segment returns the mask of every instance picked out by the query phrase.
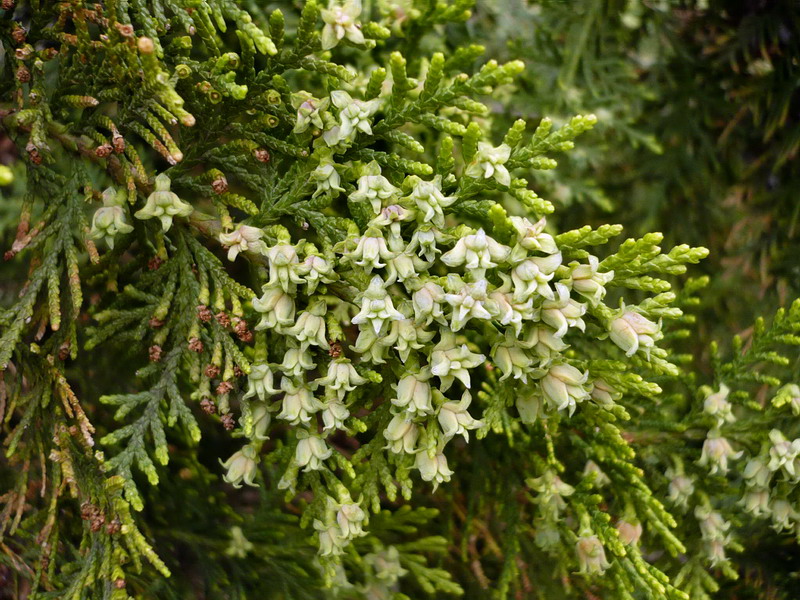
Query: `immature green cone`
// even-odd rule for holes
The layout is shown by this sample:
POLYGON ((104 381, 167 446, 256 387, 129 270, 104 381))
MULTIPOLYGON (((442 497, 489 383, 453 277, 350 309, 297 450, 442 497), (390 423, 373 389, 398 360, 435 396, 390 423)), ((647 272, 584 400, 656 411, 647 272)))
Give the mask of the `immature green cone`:
POLYGON ((328 8, 321 11, 322 17, 325 24, 321 35, 322 49, 327 50, 333 48, 343 39, 347 39, 356 44, 362 44, 365 38, 361 30, 361 24, 355 21, 361 13, 362 9, 360 0, 350 0, 340 3, 336 0, 332 0, 328 8))
POLYGON ((378 99, 366 101, 352 98, 348 92, 341 90, 331 92, 330 98, 333 105, 339 109, 339 115, 340 123, 332 128, 324 132, 323 139, 330 146, 335 146, 341 142, 349 143, 353 141, 359 131, 370 136, 372 132, 370 121, 381 105, 382 101, 378 99))
POLYGON ((324 461, 332 455, 333 449, 329 448, 323 438, 300 429, 297 433, 298 442, 295 451, 295 461, 298 467, 302 468, 306 471, 321 470, 324 465, 324 461))
POLYGON ((256 451, 253 446, 247 445, 235 453, 225 462, 220 461, 220 464, 227 469, 227 473, 223 476, 223 480, 237 488, 241 487, 242 483, 252 486, 258 486, 254 481, 258 471, 258 463, 259 459, 256 451))
POLYGON ((245 225, 239 225, 235 230, 228 233, 220 233, 219 238, 220 242, 228 248, 228 260, 234 261, 239 254, 245 252, 252 252, 265 254, 267 250, 266 244, 262 241, 263 231, 258 228, 245 225))
POLYGON ((576 550, 580 566, 580 572, 587 574, 602 574, 611 566, 606 557, 604 547, 599 538, 590 531, 584 531, 580 536, 576 544, 576 550))
POLYGON ((193 207, 189 204, 181 200, 175 193, 170 191, 171 180, 167 175, 162 173, 157 176, 155 182, 156 190, 150 194, 144 207, 135 213, 134 216, 139 219, 144 220, 152 218, 159 218, 164 232, 168 231, 172 224, 173 217, 178 216, 185 217, 189 215, 193 212, 193 207))
POLYGON ((330 98, 318 99, 314 98, 309 92, 301 91, 292 94, 292 102, 297 111, 296 123, 293 129, 293 133, 302 133, 308 130, 312 125, 319 130, 324 129, 324 124, 322 116, 328 108, 330 103, 330 98))
POLYGON ((474 178, 478 178, 482 177, 487 179, 494 178, 501 186, 509 186, 511 181, 511 176, 504 164, 509 160, 511 153, 511 149, 507 144, 502 144, 496 148, 486 142, 478 142, 478 151, 466 170, 466 175, 474 178))
POLYGON ((103 192, 103 198, 104 206, 98 209, 93 216, 90 237, 95 240, 105 239, 106 243, 110 249, 114 249, 114 239, 117 234, 126 234, 132 232, 134 228, 125 221, 126 211, 123 207, 124 201, 124 195, 121 201, 116 190, 110 187, 103 192))
POLYGON ((654 346, 655 342, 663 337, 660 324, 655 323, 633 310, 623 310, 619 316, 610 323, 610 338, 616 344, 630 357, 640 349, 644 350, 645 354, 649 356, 650 349, 654 346))
POLYGON ((440 483, 449 481, 454 472, 449 468, 447 459, 443 452, 437 451, 432 457, 427 451, 423 450, 416 454, 415 459, 415 466, 418 470, 423 481, 432 482, 435 490, 440 483))

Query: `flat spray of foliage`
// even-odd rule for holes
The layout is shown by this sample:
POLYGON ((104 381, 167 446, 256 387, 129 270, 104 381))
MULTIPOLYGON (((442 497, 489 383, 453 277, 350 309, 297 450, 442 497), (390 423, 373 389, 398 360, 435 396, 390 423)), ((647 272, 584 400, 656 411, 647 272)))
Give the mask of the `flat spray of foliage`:
POLYGON ((470 18, 470 2, 306 3, 265 12, 262 4, 224 0, 171 0, 43 3, 3 0, 1 116, 19 158, 0 173, 17 232, 9 244, 0 321, 0 412, 4 435, 0 559, 13 598, 266 598, 571 597, 700 599, 714 596, 721 578, 737 578, 743 527, 773 528, 787 540, 800 534, 800 395, 786 353, 800 343, 800 302, 757 324, 747 344, 737 339, 731 356, 714 355, 713 379, 690 373, 680 343, 693 335, 691 311, 706 278, 674 280, 708 251, 683 245, 662 250, 659 232, 624 241, 616 224, 557 232, 547 220, 556 208, 527 179, 557 168, 556 158, 597 122, 592 114, 554 123, 519 120, 495 137, 486 100, 510 88, 525 66, 484 60, 479 45, 444 52, 444 26, 470 18))

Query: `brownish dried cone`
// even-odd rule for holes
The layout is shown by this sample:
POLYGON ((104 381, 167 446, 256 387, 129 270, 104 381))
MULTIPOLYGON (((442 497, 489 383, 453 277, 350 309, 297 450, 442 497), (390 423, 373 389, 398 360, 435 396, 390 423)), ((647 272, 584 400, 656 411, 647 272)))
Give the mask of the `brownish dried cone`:
POLYGON ((329 355, 333 358, 337 358, 341 356, 343 351, 340 343, 336 341, 329 341, 329 355))
POLYGON ((271 157, 268 150, 261 148, 259 148, 254 151, 254 155, 256 159, 260 162, 264 163, 268 163, 271 157))
POLYGON ((126 145, 124 138, 121 135, 117 134, 112 136, 112 142, 114 149, 115 153, 120 154, 124 152, 126 145))
POLYGON ((117 517, 109 522, 106 526, 106 533, 109 535, 115 535, 121 531, 121 522, 117 517))
POLYGON ((81 517, 83 520, 87 520, 91 519, 94 514, 98 511, 97 507, 85 500, 80 506, 81 512, 81 517))
POLYGON ((94 532, 100 531, 105 523, 105 517, 100 509, 96 506, 87 501, 81 504, 81 518, 89 522, 90 529, 94 532))
POLYGON ((164 261, 159 256, 153 256, 148 262, 148 269, 152 271, 156 270, 160 268, 164 261))
POLYGON ((209 308, 205 305, 198 305, 197 310, 198 318, 203 322, 208 322, 213 318, 213 314, 209 308))
POLYGON ((216 405, 212 399, 208 398, 203 398, 200 403, 201 409, 208 414, 212 415, 216 413, 216 405))
POLYGON ((152 317, 148 322, 149 326, 152 328, 159 328, 163 326, 164 325, 164 321, 163 320, 156 317, 152 317))
POLYGON ((113 147, 109 144, 103 144, 97 147, 96 147, 94 151, 95 155, 99 158, 104 158, 110 155, 113 151, 113 147))
POLYGON ((30 82, 31 78, 30 71, 26 67, 22 66, 17 70, 16 75, 17 79, 22 83, 26 83, 30 82))
POLYGON ((222 381, 217 387, 217 394, 222 395, 230 393, 233 389, 233 384, 229 381, 222 381))
POLYGON ((202 352, 204 347, 202 342, 198 337, 194 337, 189 340, 188 345, 189 349, 195 352, 200 353, 202 352))
POLYGON ((210 378, 214 378, 218 376, 220 372, 220 368, 216 365, 210 364, 205 367, 205 375, 210 378))
POLYGON ((211 186, 213 190, 216 194, 222 194, 228 191, 228 183, 224 175, 220 175, 211 182, 211 186))
POLYGON ((245 320, 236 318, 234 322, 234 331, 238 337, 240 341, 245 343, 249 343, 253 340, 253 336, 252 332, 248 328, 248 326, 245 320))
POLYGON ((162 355, 162 347, 158 345, 154 345, 149 348, 149 357, 150 361, 155 362, 160 362, 162 355))
POLYGON ((132 37, 134 33, 134 29, 132 25, 129 24, 115 23, 115 26, 121 35, 128 38, 132 37))
POLYGON ((245 374, 242 370, 238 365, 234 365, 233 371, 236 378, 241 377, 245 374))
POLYGON ((114 584, 115 588, 119 589, 123 589, 126 587, 126 583, 125 579, 121 578, 117 578, 114 582, 114 584))
POLYGON ((225 429, 229 431, 233 430, 235 426, 235 421, 233 416, 230 412, 226 414, 221 416, 221 421, 225 429))
POLYGON ((215 315, 216 320, 221 326, 226 328, 230 326, 231 322, 230 318, 228 314, 222 311, 221 311, 215 315))
POLYGON ((105 524, 105 517, 101 514, 97 514, 90 522, 90 529, 94 532, 98 532, 102 529, 105 524))
POLYGON ((15 23, 12 30, 12 38, 17 44, 21 44, 25 42, 26 38, 26 33, 24 29, 15 23))

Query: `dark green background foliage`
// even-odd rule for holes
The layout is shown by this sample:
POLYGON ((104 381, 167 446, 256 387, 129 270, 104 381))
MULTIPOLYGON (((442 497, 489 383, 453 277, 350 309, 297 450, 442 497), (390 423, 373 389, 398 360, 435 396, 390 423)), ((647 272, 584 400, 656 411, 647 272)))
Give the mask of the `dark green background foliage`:
MULTIPOLYGON (((769 454, 776 428, 791 442, 800 434, 800 310, 800 131, 800 9, 793 0, 695 1, 580 0, 576 2, 375 0, 362 3, 363 43, 346 39, 330 50, 321 49, 322 3, 209 0, 1 1, 0 31, 0 246, 7 251, 0 278, 0 598, 326 598, 359 599, 448 598, 796 598, 800 587, 800 513, 783 529, 776 522, 776 499, 800 511, 800 490, 789 475, 766 484, 770 507, 762 517, 744 509, 746 462, 769 454), (447 449, 452 478, 433 489, 418 478, 411 462, 382 452, 392 383, 403 366, 356 365, 369 390, 351 392, 352 429, 331 434, 331 472, 297 474, 293 428, 275 420, 269 441, 254 443, 242 366, 282 354, 292 343, 271 333, 246 337, 261 316, 254 301, 267 278, 264 257, 228 262, 218 236, 242 221, 263 229, 269 245, 306 239, 330 259, 367 227, 369 209, 330 190, 312 198, 314 176, 325 162, 319 132, 296 131, 298 90, 323 98, 342 88, 358 99, 385 98, 369 134, 339 145, 333 158, 347 194, 372 164, 407 194, 416 176, 443 175, 443 190, 463 199, 448 212, 451 242, 481 227, 513 246, 509 214, 543 216, 567 258, 583 260, 591 248, 622 281, 608 286, 608 306, 624 301, 663 326, 664 337, 652 358, 607 349, 609 307, 593 307, 585 336, 571 338, 567 359, 624 390, 606 412, 587 402, 573 414, 524 419, 518 409, 529 388, 482 367, 474 372, 472 413, 483 420, 468 445, 457 438, 447 449), (339 557, 319 556, 314 521, 323 518, 339 476, 370 511, 366 535, 354 538, 339 557), (463 175, 479 142, 514 139, 516 190, 463 175), (132 218, 153 191, 153 175, 164 172, 194 213, 177 217, 166 235, 155 219, 132 218), (113 250, 90 237, 91 220, 106 187, 115 185, 134 231, 117 235, 113 250), (250 441, 261 453, 254 487, 233 488, 219 463, 250 441), (587 525, 601 537, 612 565, 605 576, 588 572, 574 545, 587 525), (573 488, 560 500, 555 545, 540 542, 549 529, 543 478, 556 473, 573 488), (707 468, 705 444, 721 432, 742 457, 726 473, 707 468), (720 543, 726 558, 715 560, 702 522, 706 507, 728 525, 720 543), (614 526, 626 519, 645 524, 642 542, 623 549, 614 526), (247 321, 239 332, 212 318, 199 324, 197 304, 247 321), (684 474, 695 482, 688 507, 677 505, 670 486, 684 474), (737 418, 719 421, 704 402, 719 391, 737 418), (414 88, 432 72, 441 76, 422 103, 414 88), (200 353, 186 351, 188 339, 202 340, 200 353), (576 118, 595 113, 598 125, 576 118)), ((370 281, 353 268, 323 291, 352 302, 370 281)), ((326 317, 332 357, 356 338, 331 310, 326 317)), ((488 356, 493 332, 465 339, 488 356)))

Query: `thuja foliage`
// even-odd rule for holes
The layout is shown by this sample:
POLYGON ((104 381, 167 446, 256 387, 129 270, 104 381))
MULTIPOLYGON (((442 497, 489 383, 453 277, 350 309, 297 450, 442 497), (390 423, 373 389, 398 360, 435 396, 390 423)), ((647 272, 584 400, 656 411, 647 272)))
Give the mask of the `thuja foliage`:
POLYGON ((618 224, 558 231, 556 204, 540 196, 528 179, 550 171, 598 119, 580 114, 555 127, 550 119, 519 120, 497 133, 487 102, 512 87, 525 66, 484 59, 477 44, 450 50, 443 34, 471 16, 469 2, 345 3, 288 5, 268 11, 252 2, 159 1, 3 4, 2 122, 17 160, 1 173, 16 232, 9 237, 0 339, 4 449, 0 555, 13 597, 117 598, 140 597, 410 598, 424 596, 516 597, 705 598, 746 570, 738 562, 748 528, 773 528, 779 544, 800 536, 797 346, 800 341, 800 302, 757 324, 748 340, 735 338, 730 355, 715 352, 713 377, 694 373, 681 344, 694 335, 692 312, 706 278, 675 280, 708 252, 685 244, 662 250, 660 232, 625 240, 618 224))
POLYGON ((792 70, 800 57, 800 13, 792 2, 656 1, 523 2, 516 0, 479 0, 474 18, 453 37, 455 42, 490 31, 482 40, 493 56, 523 58, 527 68, 501 105, 505 119, 495 119, 495 127, 521 116, 528 118, 550 117, 557 122, 577 112, 592 110, 600 118, 595 135, 581 143, 562 165, 558 176, 540 178, 539 194, 571 206, 557 216, 563 226, 606 220, 610 213, 633 234, 662 230, 671 243, 703 244, 712 254, 700 269, 715 275, 703 297, 714 310, 706 312, 702 328, 721 338, 729 328, 744 329, 761 313, 762 306, 747 299, 757 296, 775 306, 798 295, 798 208, 793 196, 798 182, 796 157, 800 136, 796 116, 797 82, 792 70), (674 219, 677 209, 684 218, 674 219))

